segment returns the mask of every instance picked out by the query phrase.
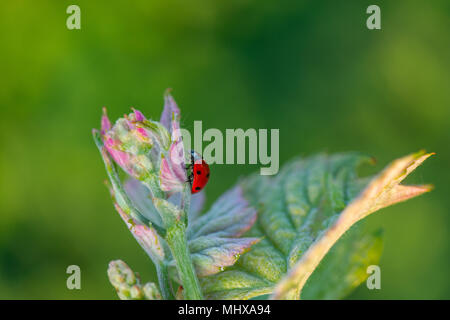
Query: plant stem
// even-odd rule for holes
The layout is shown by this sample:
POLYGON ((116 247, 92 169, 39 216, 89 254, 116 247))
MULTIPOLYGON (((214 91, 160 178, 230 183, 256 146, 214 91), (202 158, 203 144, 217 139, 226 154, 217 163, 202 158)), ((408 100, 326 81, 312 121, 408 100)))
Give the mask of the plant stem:
POLYGON ((168 273, 168 268, 167 264, 163 261, 158 262, 160 263, 155 263, 159 284, 162 296, 164 300, 173 300, 175 299, 172 292, 170 284, 170 281, 168 273))
POLYGON ((176 263, 177 268, 184 290, 184 297, 188 300, 199 300, 203 299, 202 293, 199 284, 188 248, 186 239, 185 224, 180 221, 167 230, 166 239, 176 263))

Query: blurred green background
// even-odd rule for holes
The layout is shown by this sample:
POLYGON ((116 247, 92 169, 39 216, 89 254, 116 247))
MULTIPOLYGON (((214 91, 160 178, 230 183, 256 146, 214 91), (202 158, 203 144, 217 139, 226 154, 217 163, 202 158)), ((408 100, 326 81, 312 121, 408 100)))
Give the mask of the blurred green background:
MULTIPOLYGON (((159 118, 164 90, 170 86, 182 111, 184 127, 193 128, 193 120, 203 120, 203 128, 280 128, 280 163, 298 155, 355 150, 368 153, 378 158, 377 171, 395 158, 423 148, 438 153, 407 180, 412 183, 433 183, 437 187, 432 193, 387 209, 368 218, 369 228, 383 227, 385 231, 385 251, 381 261, 382 290, 372 292, 362 285, 350 298, 359 299, 450 299, 450 232, 450 130, 450 90, 449 1, 269 1, 265 0, 193 1, 16 1, 0 3, 0 298, 115 299, 116 295, 107 280, 106 270, 109 260, 122 258, 147 281, 155 279, 153 265, 129 233, 115 211, 103 182, 107 175, 91 137, 91 128, 98 127, 102 106, 107 106, 112 119, 121 116, 132 106, 155 118, 159 118), (372 32, 366 28, 366 9, 371 3, 381 6, 382 30, 372 32), (66 7, 74 3, 81 7, 82 30, 66 29, 66 7), (82 290, 66 289, 66 267, 72 264, 81 266, 82 290)), ((258 170, 260 166, 215 165, 207 191, 208 205, 242 175, 258 170)))

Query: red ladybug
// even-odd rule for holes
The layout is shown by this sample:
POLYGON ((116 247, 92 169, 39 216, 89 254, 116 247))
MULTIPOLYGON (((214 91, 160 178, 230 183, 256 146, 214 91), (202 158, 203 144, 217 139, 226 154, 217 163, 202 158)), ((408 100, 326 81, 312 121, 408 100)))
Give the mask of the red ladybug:
POLYGON ((191 193, 194 194, 200 191, 205 187, 209 180, 210 172, 209 166, 198 153, 191 149, 191 163, 190 167, 192 171, 189 177, 189 181, 191 185, 191 193))

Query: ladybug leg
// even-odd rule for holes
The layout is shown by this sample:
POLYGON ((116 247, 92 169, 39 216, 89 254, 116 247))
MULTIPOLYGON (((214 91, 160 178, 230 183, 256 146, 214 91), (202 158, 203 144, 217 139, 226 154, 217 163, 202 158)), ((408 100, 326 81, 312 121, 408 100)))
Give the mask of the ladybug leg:
POLYGON ((188 180, 185 182, 189 182, 192 186, 193 176, 193 164, 187 164, 186 167, 186 169, 188 173, 188 180))
POLYGON ((191 152, 191 163, 189 164, 184 165, 186 166, 186 170, 193 169, 194 161, 194 157, 192 151, 191 152))
POLYGON ((193 172, 191 172, 188 176, 188 180, 185 182, 189 182, 189 183, 192 187, 193 179, 193 172))
POLYGON ((189 170, 190 172, 190 174, 188 175, 188 179, 187 183, 188 181, 192 187, 193 179, 193 175, 194 159, 193 153, 191 150, 191 163, 186 165, 186 170, 189 170))

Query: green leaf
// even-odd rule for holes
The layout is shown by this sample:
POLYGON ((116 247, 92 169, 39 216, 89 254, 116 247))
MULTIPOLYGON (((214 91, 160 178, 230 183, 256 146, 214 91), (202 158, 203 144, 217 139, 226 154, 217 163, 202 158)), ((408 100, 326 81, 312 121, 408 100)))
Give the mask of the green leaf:
MULTIPOLYGON (((389 205, 406 200, 430 190, 429 186, 402 186, 398 184, 430 155, 423 152, 394 161, 381 175, 369 181, 358 177, 357 168, 364 163, 374 163, 372 158, 356 153, 330 155, 322 155, 296 160, 286 165, 276 177, 254 175, 241 182, 246 197, 258 210, 258 220, 245 236, 263 238, 232 267, 225 272, 205 278, 201 281, 205 297, 217 299, 245 299, 271 293, 273 299, 298 299, 306 282, 333 245, 352 225, 369 214, 389 205), (235 281, 235 274, 247 281, 235 281)), ((318 270, 319 274, 311 279, 310 290, 305 297, 342 297, 362 281, 365 276, 361 272, 367 264, 379 259, 380 238, 367 236, 354 238, 350 237, 342 242, 318 270), (334 285, 328 266, 342 263, 342 275, 348 279, 338 286, 334 285), (316 283, 321 271, 323 279, 327 280, 328 289, 324 282, 316 283), (330 290, 328 294, 324 294, 322 290, 330 290)))
MULTIPOLYGON (((241 187, 237 186, 223 195, 216 201, 208 212, 201 216, 197 217, 193 215, 186 232, 187 236, 189 249, 191 253, 194 266, 198 277, 203 277, 212 275, 225 270, 225 268, 234 265, 241 255, 248 251, 250 247, 261 239, 254 237, 238 238, 245 232, 250 229, 256 219, 256 210, 250 207, 248 202, 243 196, 243 191, 241 187)), ((169 262, 172 268, 175 264, 174 261, 169 262)))
POLYGON ((256 238, 225 238, 210 236, 202 236, 190 241, 189 242, 189 247, 198 277, 202 277, 214 274, 224 270, 224 268, 233 265, 239 258, 243 254, 248 251, 251 246, 260 240, 256 238))
POLYGON ((363 235, 361 229, 357 228, 352 228, 349 232, 343 235, 318 266, 306 283, 302 293, 302 299, 341 299, 345 297, 368 278, 367 269, 369 265, 378 265, 383 249, 383 243, 381 230, 371 234, 363 235))

